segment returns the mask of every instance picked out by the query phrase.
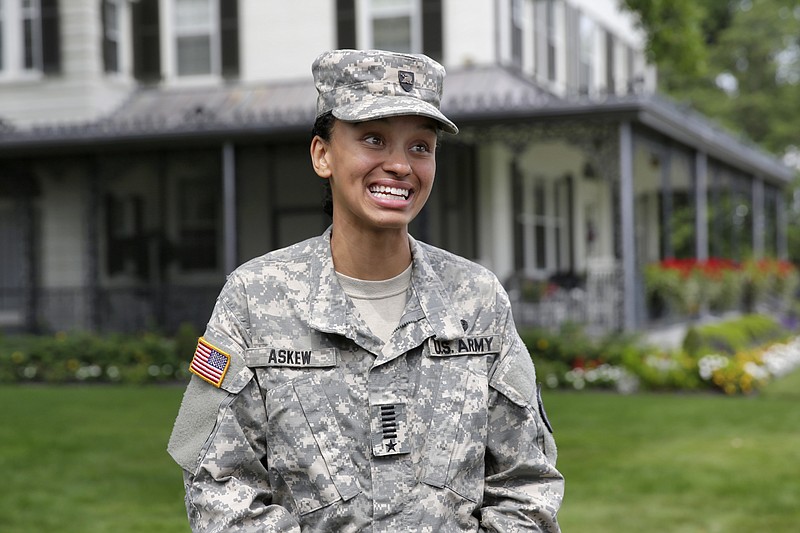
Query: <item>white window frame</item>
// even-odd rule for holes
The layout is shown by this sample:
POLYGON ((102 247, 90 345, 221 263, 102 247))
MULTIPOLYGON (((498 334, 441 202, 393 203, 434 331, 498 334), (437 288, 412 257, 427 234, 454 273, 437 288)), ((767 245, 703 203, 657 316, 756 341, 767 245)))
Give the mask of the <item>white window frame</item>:
POLYGON ((567 219, 568 207, 568 198, 564 195, 559 195, 556 191, 559 181, 539 176, 528 176, 523 183, 523 252, 524 269, 527 275, 535 277, 546 277, 556 272, 560 264, 568 262, 569 230, 569 224, 567 219), (541 204, 546 212, 536 213, 536 199, 537 189, 544 193, 544 198, 541 204), (537 251, 541 245, 544 250, 545 265, 537 264, 537 251), (537 227, 543 227, 544 243, 539 243, 537 236, 537 227), (556 242, 557 237, 561 239, 560 248, 556 242), (556 257, 560 249, 561 257, 556 257), (559 204, 556 212, 556 199, 559 204))
POLYGON ((220 80, 222 66, 219 4, 217 0, 206 0, 209 4, 210 20, 205 24, 186 29, 178 29, 177 24, 177 0, 167 0, 160 3, 160 12, 161 20, 167 22, 162 27, 161 43, 162 55, 162 67, 164 79, 169 82, 181 84, 201 84, 220 80), (201 36, 210 36, 209 42, 210 50, 210 72, 199 74, 179 74, 178 55, 178 39, 182 37, 201 36))
POLYGON ((41 12, 39 0, 30 0, 30 4, 27 8, 23 6, 23 0, 0 0, 0 37, 1 41, 0 51, 3 55, 0 70, 0 81, 36 80, 42 77, 42 53, 41 12), (33 21, 32 28, 33 33, 31 42, 33 63, 32 67, 25 67, 25 37, 23 25, 27 17, 33 21))
POLYGON ((408 0, 408 6, 386 7, 373 7, 372 0, 357 0, 356 8, 357 16, 357 40, 360 48, 376 48, 373 32, 373 21, 377 18, 387 18, 405 16, 410 17, 410 32, 411 36, 410 49, 411 53, 422 53, 422 0, 408 0))

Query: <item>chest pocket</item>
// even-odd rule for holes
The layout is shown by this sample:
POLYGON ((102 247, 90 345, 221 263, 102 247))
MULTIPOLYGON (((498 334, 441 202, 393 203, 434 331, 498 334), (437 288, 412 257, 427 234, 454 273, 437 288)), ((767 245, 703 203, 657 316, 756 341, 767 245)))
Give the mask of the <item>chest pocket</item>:
POLYGON ((268 450, 267 459, 271 477, 275 474, 287 485, 297 506, 298 514, 306 514, 339 500, 349 500, 361 492, 350 453, 322 384, 316 375, 291 381, 267 392, 267 430, 268 450))
MULTIPOLYGON (((485 445, 487 434, 488 396, 487 358, 493 342, 485 343, 482 349, 474 349, 478 345, 462 344, 462 353, 458 349, 458 341, 443 343, 431 340, 427 352, 433 365, 440 367, 436 389, 431 406, 431 417, 424 457, 423 483, 439 488, 448 488, 462 497, 476 503, 481 500, 483 491, 485 445), (470 345, 473 349, 464 349, 470 345)), ((499 338, 495 342, 499 347, 499 338)))
POLYGON ((248 365, 255 368, 264 391, 267 416, 267 461, 272 485, 280 493, 282 485, 288 489, 300 515, 309 513, 339 500, 349 500, 361 492, 351 455, 320 377, 320 373, 332 370, 338 362, 335 349, 317 350, 310 352, 253 348, 244 355, 248 365))

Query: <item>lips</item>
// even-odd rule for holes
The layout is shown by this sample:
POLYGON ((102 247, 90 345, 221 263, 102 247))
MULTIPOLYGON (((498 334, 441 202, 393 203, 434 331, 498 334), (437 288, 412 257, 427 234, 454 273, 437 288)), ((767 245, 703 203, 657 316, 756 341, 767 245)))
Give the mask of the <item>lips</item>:
POLYGON ((372 195, 378 198, 396 200, 405 200, 409 198, 410 191, 407 189, 396 187, 391 187, 383 185, 374 185, 369 187, 369 190, 372 195))

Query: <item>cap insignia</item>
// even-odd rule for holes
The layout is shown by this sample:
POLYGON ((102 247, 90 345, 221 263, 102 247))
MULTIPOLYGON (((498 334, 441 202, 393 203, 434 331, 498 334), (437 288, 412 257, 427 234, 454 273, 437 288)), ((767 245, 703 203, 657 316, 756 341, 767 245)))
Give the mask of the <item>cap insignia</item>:
POLYGON ((407 71, 398 71, 398 78, 400 86, 407 92, 409 92, 413 89, 414 83, 414 73, 407 71))

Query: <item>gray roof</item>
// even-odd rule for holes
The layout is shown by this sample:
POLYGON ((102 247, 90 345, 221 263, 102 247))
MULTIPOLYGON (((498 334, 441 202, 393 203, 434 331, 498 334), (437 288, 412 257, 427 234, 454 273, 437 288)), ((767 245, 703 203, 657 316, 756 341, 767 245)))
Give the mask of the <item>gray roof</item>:
MULTIPOLYGON (((0 154, 19 147, 31 150, 112 143, 149 142, 171 139, 212 138, 276 134, 306 134, 314 121, 316 93, 310 75, 308 79, 268 84, 235 84, 198 88, 139 88, 125 102, 107 116, 93 122, 53 124, 28 128, 16 128, 0 119, 0 154)), ((498 66, 451 69, 446 78, 442 110, 461 127, 503 123, 527 123, 541 121, 591 118, 613 122, 624 120, 640 123, 671 138, 754 173, 789 182, 795 173, 776 159, 751 143, 733 136, 704 117, 657 96, 636 94, 602 99, 561 99, 542 89, 523 76, 498 66)))

